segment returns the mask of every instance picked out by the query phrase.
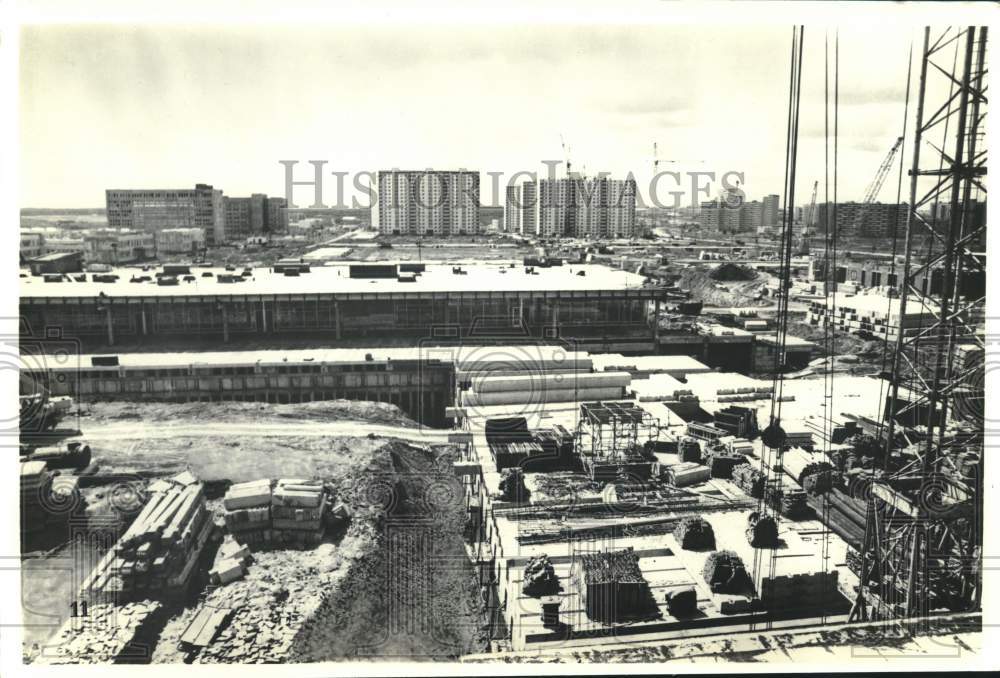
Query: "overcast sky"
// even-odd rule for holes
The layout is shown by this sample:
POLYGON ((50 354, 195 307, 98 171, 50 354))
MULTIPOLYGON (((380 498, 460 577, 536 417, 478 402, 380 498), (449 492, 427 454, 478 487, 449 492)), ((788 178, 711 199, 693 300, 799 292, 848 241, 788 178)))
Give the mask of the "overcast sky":
MULTIPOLYGON (((300 160, 298 179, 312 178, 306 160, 327 159, 327 170, 353 172, 398 167, 494 171, 543 170, 541 161, 562 159, 560 136, 569 144, 574 169, 636 175, 643 194, 652 172, 653 142, 659 142, 660 169, 742 171, 749 199, 782 191, 791 26, 563 26, 553 25, 347 26, 302 24, 298 26, 236 26, 48 25, 23 28, 20 38, 21 207, 103 206, 105 188, 178 188, 209 182, 230 195, 284 194, 284 170, 278 160, 300 160)), ((902 125, 907 54, 914 32, 880 25, 840 31, 840 199, 859 199, 902 125)), ((807 28, 797 204, 808 202, 813 180, 823 181, 823 28, 807 28)), ((335 179, 326 177, 325 203, 335 202, 335 179)), ((880 198, 895 200, 894 173, 880 198)), ((296 203, 309 205, 312 193, 296 189, 296 203)), ((493 200, 489 179, 483 176, 483 203, 493 200)), ((668 178, 660 189, 676 190, 668 178)))

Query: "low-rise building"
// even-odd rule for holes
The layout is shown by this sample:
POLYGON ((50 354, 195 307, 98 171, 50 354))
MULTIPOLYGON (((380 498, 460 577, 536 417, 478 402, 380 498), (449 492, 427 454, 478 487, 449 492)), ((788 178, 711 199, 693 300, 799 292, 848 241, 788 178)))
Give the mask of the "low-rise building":
POLYGON ((189 253, 195 253, 205 248, 205 235, 203 230, 199 228, 181 228, 177 229, 166 229, 160 232, 156 240, 156 254, 189 253))

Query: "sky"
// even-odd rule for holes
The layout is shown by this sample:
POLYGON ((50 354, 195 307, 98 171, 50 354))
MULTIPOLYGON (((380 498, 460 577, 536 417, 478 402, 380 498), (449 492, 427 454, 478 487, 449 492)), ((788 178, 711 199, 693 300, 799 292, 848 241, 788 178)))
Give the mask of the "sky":
MULTIPOLYGON (((495 200, 487 172, 502 172, 501 186, 517 171, 547 172, 542 161, 564 161, 563 139, 574 170, 636 176, 641 194, 647 194, 657 142, 660 170, 741 172, 749 200, 783 191, 791 25, 563 25, 551 23, 345 25, 303 22, 278 25, 176 25, 130 23, 24 26, 20 34, 20 201, 22 207, 100 207, 107 188, 180 188, 208 182, 229 195, 285 194, 283 160, 297 160, 295 180, 312 179, 308 160, 325 160, 324 204, 337 202, 335 171, 347 172, 345 199, 358 196, 350 187, 353 173, 393 168, 473 169, 482 172, 482 203, 495 200)), ((909 47, 917 32, 875 24, 840 29, 839 199, 860 199, 902 126, 909 47)), ((833 29, 806 27, 797 204, 807 203, 815 179, 824 199, 824 37, 833 40, 833 29)), ((669 191, 686 190, 668 176, 658 184, 663 203, 669 191)), ((312 203, 312 190, 298 188, 293 196, 300 207, 312 203)), ((895 173, 880 197, 887 202, 895 199, 895 173)))

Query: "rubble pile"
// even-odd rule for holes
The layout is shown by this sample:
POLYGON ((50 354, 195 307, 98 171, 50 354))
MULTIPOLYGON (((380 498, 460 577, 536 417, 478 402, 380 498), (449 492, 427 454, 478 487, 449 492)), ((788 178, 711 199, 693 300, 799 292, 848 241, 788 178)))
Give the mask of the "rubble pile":
POLYGON ((102 604, 90 606, 86 614, 69 618, 36 656, 26 656, 26 660, 34 664, 52 665, 71 664, 100 664, 113 662, 133 640, 147 619, 161 609, 161 602, 145 600, 122 605, 102 604))
POLYGON ((149 499, 129 528, 87 578, 82 587, 85 596, 112 594, 127 598, 155 598, 174 595, 184 589, 194 571, 195 566, 214 525, 206 508, 202 484, 188 471, 171 478, 157 481, 148 486, 149 499))
POLYGON ((269 551, 255 554, 253 566, 249 567, 244 578, 216 589, 206 596, 204 605, 234 610, 230 620, 211 644, 202 649, 195 661, 199 663, 266 663, 292 661, 292 649, 297 635, 308 624, 325 600, 328 590, 334 588, 346 570, 341 567, 341 558, 332 545, 324 545, 312 551, 269 551))
POLYGON ((521 502, 527 500, 529 493, 524 481, 524 475, 520 468, 512 468, 504 469, 502 477, 499 486, 502 500, 512 502, 521 502))
POLYGON ((686 587, 670 591, 665 595, 668 611, 672 616, 679 618, 692 616, 697 610, 697 590, 693 587, 686 587))

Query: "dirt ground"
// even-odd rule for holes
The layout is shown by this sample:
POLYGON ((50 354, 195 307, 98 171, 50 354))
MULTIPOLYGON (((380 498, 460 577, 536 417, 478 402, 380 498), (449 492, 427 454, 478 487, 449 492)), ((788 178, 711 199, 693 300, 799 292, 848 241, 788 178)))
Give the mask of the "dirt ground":
MULTIPOLYGON (((102 476, 119 477, 140 490, 146 478, 188 471, 213 484, 207 489, 212 508, 229 482, 282 477, 321 478, 329 482, 354 514, 346 532, 328 536, 324 545, 308 551, 277 550, 255 553, 247 578, 209 592, 207 603, 236 609, 227 633, 194 660, 206 663, 310 661, 350 658, 452 659, 463 653, 483 651, 486 642, 480 617, 480 593, 462 541, 465 512, 462 491, 451 467, 458 450, 436 438, 423 442, 384 436, 302 434, 333 418, 354 430, 367 425, 418 437, 421 430, 392 406, 369 403, 251 404, 140 404, 102 403, 89 405, 80 421, 102 476), (151 435, 164 430, 184 431, 184 435, 151 435)), ((65 568, 81 568, 70 549, 27 557, 25 594, 33 619, 44 623, 25 640, 28 655, 66 619, 73 591, 66 587, 65 568)), ((176 643, 197 610, 196 598, 175 606, 148 638, 155 663, 185 660, 176 643)), ((117 509, 114 496, 122 483, 92 486, 83 490, 87 518, 96 523, 113 520, 126 527, 130 518, 117 509)))
POLYGON ((689 291, 693 300, 700 300, 707 306, 727 307, 768 306, 772 303, 763 297, 763 292, 771 275, 760 272, 755 279, 746 281, 717 281, 710 276, 715 267, 705 266, 692 266, 682 269, 677 285, 679 288, 689 291))

